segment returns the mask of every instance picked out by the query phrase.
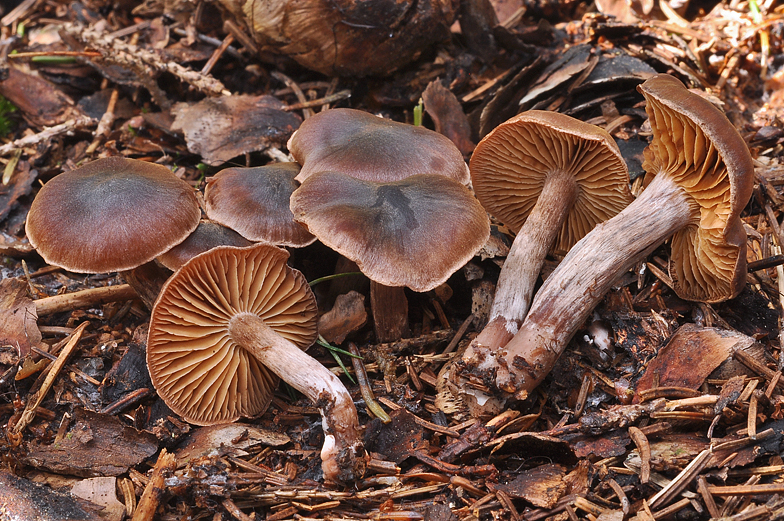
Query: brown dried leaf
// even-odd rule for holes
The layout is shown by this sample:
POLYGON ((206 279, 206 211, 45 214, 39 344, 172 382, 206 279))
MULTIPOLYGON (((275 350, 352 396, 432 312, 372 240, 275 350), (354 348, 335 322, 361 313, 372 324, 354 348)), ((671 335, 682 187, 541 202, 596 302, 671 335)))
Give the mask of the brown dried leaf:
POLYGON ((319 333, 329 342, 342 343, 349 334, 360 329, 367 321, 367 314, 364 301, 365 297, 361 294, 352 290, 345 294, 337 296, 335 303, 332 309, 322 315, 319 319, 319 333))
POLYGON ((733 353, 735 349, 749 347, 755 339, 734 331, 701 327, 694 324, 684 324, 659 351, 656 357, 651 362, 637 384, 636 390, 638 394, 642 391, 656 387, 680 387, 698 389, 706 377, 733 353))
POLYGON ((566 472, 564 466, 553 464, 546 464, 521 473, 508 484, 498 485, 497 488, 505 492, 511 497, 524 499, 536 506, 542 508, 553 508, 559 499, 566 493, 567 485, 563 479, 566 472))
POLYGON ((28 453, 24 458, 25 463, 37 468, 46 469, 52 472, 86 477, 101 476, 115 476, 127 472, 129 468, 138 465, 157 452, 158 444, 154 436, 126 426, 116 417, 77 409, 71 428, 61 441, 48 445, 38 442, 33 442, 28 453))
POLYGON ((63 123, 73 116, 75 110, 73 100, 53 85, 37 76, 25 73, 13 67, 8 67, 8 77, 0 82, 0 94, 12 102, 32 125, 38 127, 53 126, 63 123))
POLYGON ((30 164, 26 161, 20 161, 17 166, 10 180, 9 185, 5 186, 0 185, 0 221, 2 221, 16 205, 19 198, 30 193, 32 184, 37 176, 37 172, 30 168, 30 164))
POLYGON ((455 95, 438 81, 434 80, 430 83, 422 94, 425 109, 434 121, 436 131, 450 139, 465 157, 475 149, 475 144, 471 139, 471 129, 467 118, 460 103, 455 95))
POLYGON ((37 325, 37 314, 35 304, 27 295, 27 285, 25 281, 19 278, 8 278, 0 282, 0 345, 10 345, 18 350, 20 358, 24 358, 30 353, 31 347, 41 342, 42 337, 37 325))
POLYGON ((259 445, 278 447, 287 443, 291 440, 286 434, 243 423, 235 423, 205 427, 195 428, 182 443, 179 450, 175 454, 179 465, 185 465, 189 460, 209 455, 214 455, 217 450, 221 455, 230 454, 237 456, 245 455, 244 449, 259 445))
POLYGON ((293 113, 284 111, 284 104, 273 96, 226 96, 218 98, 207 98, 195 104, 179 103, 174 106, 172 113, 175 117, 172 128, 184 132, 189 151, 201 155, 204 163, 215 166, 246 153, 263 150, 271 146, 279 146, 284 144, 301 123, 300 118, 293 113))

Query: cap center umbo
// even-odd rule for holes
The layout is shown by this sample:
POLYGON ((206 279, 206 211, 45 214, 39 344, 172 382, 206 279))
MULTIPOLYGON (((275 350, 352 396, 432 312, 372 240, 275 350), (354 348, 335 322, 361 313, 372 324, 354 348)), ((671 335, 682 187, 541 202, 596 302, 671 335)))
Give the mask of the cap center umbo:
POLYGON ((376 202, 370 207, 382 209, 388 208, 392 211, 382 211, 377 214, 374 220, 378 222, 386 215, 394 216, 401 220, 407 229, 413 229, 419 226, 415 213, 411 207, 411 199, 405 195, 399 186, 381 185, 376 189, 376 202))

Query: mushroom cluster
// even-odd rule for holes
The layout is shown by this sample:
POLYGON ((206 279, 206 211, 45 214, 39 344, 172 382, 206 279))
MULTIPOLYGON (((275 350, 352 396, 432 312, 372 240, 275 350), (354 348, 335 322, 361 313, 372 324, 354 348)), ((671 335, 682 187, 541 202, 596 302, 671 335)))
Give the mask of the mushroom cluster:
POLYGON ((303 166, 297 178, 303 184, 292 194, 290 206, 295 220, 304 226, 322 242, 355 263, 371 281, 371 304, 377 340, 383 342, 398 341, 407 329, 407 302, 404 292, 405 286, 416 292, 429 291, 441 284, 478 252, 490 234, 489 220, 484 209, 466 186, 469 180, 468 168, 459 150, 448 138, 431 130, 383 119, 358 110, 333 109, 308 118, 287 143, 291 154, 303 166))
POLYGON ((611 219, 600 224, 574 245, 554 272, 550 275, 536 294, 521 328, 502 349, 491 350, 478 346, 464 354, 449 375, 455 390, 471 403, 474 415, 492 414, 498 404, 485 393, 471 388, 470 381, 477 379, 493 390, 496 398, 524 399, 547 375, 573 335, 618 277, 671 237, 670 273, 676 293, 683 299, 717 303, 737 296, 746 282, 746 234, 739 216, 751 196, 753 181, 753 164, 745 142, 723 113, 703 97, 693 93, 672 76, 662 74, 653 77, 637 87, 644 97, 653 137, 644 153, 647 188, 632 203, 611 219))
POLYGON ((158 394, 173 411, 192 424, 207 425, 257 417, 267 408, 278 376, 312 400, 322 413, 325 442, 321 454, 325 480, 346 483, 362 477, 367 462, 356 407, 341 380, 303 351, 317 339, 317 305, 304 276, 287 266, 288 252, 278 246, 302 247, 317 239, 353 260, 382 288, 428 291, 444 281, 478 251, 489 234, 488 216, 466 185, 469 179, 467 164, 449 139, 429 130, 384 120, 360 111, 335 109, 309 119, 291 140, 292 153, 303 163, 279 163, 253 168, 227 168, 208 180, 204 193, 205 221, 194 189, 163 166, 125 158, 100 159, 54 178, 39 191, 27 220, 27 235, 46 261, 70 270, 90 273, 137 270, 162 265, 175 273, 150 291, 151 320, 147 348, 148 369, 158 394), (444 247, 431 248, 434 240, 444 247))

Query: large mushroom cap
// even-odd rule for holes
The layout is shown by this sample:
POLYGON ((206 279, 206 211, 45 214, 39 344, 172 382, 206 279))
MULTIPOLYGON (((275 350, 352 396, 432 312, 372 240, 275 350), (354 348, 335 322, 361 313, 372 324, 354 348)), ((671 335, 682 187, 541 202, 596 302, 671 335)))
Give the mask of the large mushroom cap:
POLYGON ((439 174, 467 184, 469 180, 468 168, 459 150, 447 137, 428 129, 380 118, 363 111, 351 109, 333 109, 320 113, 304 121, 288 142, 288 148, 294 158, 303 166, 296 179, 300 182, 315 173, 325 171, 340 172, 360 179, 379 182, 396 181, 416 174, 439 174))
POLYGON ((645 159, 643 166, 648 176, 667 175, 691 195, 695 206, 694 222, 673 236, 669 269, 677 294, 685 299, 708 302, 718 302, 736 296, 745 285, 746 269, 746 234, 739 216, 749 199, 753 188, 753 164, 748 148, 740 135, 724 114, 710 102, 685 88, 683 84, 672 76, 661 74, 648 80, 638 87, 646 99, 646 107, 653 133, 652 142, 644 152, 645 159))
POLYGON ((291 197, 291 207, 296 220, 302 223, 325 244, 356 263, 370 279, 387 286, 406 286, 417 292, 429 291, 442 283, 478 251, 489 237, 489 222, 485 211, 465 186, 451 179, 438 175, 416 175, 397 182, 383 183, 361 180, 337 172, 323 172, 309 176, 291 197))
POLYGON ((129 270, 148 262, 184 240, 197 227, 201 215, 198 200, 192 187, 161 165, 119 157, 111 157, 97 160, 55 177, 41 189, 32 204, 26 223, 26 232, 30 242, 47 262, 75 272, 98 273, 129 270))
POLYGON ((297 163, 274 163, 265 166, 246 168, 235 167, 222 170, 209 180, 205 188, 205 203, 207 216, 212 220, 236 231, 247 239, 282 246, 303 247, 315 241, 315 237, 294 221, 289 205, 291 193, 299 186, 295 179, 301 168, 297 163))
POLYGON ((210 221, 202 221, 192 233, 181 243, 156 258, 161 264, 172 271, 176 271, 190 259, 213 248, 220 246, 231 246, 244 247, 251 246, 253 243, 231 229, 210 221))
POLYGON ((287 266, 288 253, 282 249, 261 243, 247 248, 224 246, 212 249, 190 260, 166 282, 152 311, 147 348, 147 362, 153 384, 161 397, 172 410, 193 424, 206 425, 234 421, 243 417, 255 417, 263 413, 270 401, 277 378, 244 349, 231 340, 228 331, 230 319, 238 314, 251 313, 256 315, 281 336, 302 348, 312 345, 317 336, 317 308, 315 298, 301 273, 287 266))
POLYGON ((565 173, 573 176, 578 186, 576 199, 559 233, 553 250, 566 251, 597 224, 611 218, 632 201, 627 167, 613 138, 603 129, 560 113, 532 110, 520 114, 499 125, 479 143, 473 153, 470 163, 471 178, 477 198, 488 211, 515 232, 520 230, 537 201, 549 175, 565 173))

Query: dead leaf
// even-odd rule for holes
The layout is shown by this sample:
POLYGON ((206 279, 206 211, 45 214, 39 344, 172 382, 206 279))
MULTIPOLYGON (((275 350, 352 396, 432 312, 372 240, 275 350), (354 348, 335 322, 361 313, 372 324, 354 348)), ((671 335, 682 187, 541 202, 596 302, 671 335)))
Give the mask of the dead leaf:
POLYGON ((19 198, 29 194, 33 183, 37 176, 37 171, 30 168, 30 164, 26 161, 20 161, 11 177, 8 185, 0 185, 0 221, 2 221, 17 204, 19 198))
POLYGON ((285 105, 278 99, 268 95, 258 96, 247 96, 241 95, 216 98, 207 98, 195 104, 179 103, 174 106, 171 113, 176 117, 171 128, 184 131, 188 150, 201 156, 204 163, 215 166, 246 153, 263 150, 271 146, 279 146, 284 144, 301 123, 300 118, 293 113, 284 111, 285 105))
POLYGON ((694 324, 685 324, 676 331, 669 340, 659 351, 637 383, 636 393, 655 387, 682 387, 696 390, 711 373, 737 349, 748 347, 754 343, 754 339, 735 331, 701 327, 694 324))
POLYGON ((329 311, 323 314, 319 319, 319 333, 329 342, 333 342, 338 344, 342 343, 349 334, 360 329, 367 321, 367 313, 365 307, 365 297, 361 294, 352 290, 345 294, 337 296, 333 308, 329 311))
POLYGON ((240 423, 195 428, 187 437, 175 454, 179 467, 187 464, 189 460, 205 456, 231 454, 237 456, 247 454, 244 450, 257 445, 262 445, 278 447, 290 442, 290 438, 285 434, 251 425, 240 423))
POLYGON ((86 500, 103 508, 101 511, 101 517, 106 521, 122 521, 125 513, 125 506, 119 502, 115 491, 116 483, 116 477, 96 477, 82 480, 76 483, 71 490, 71 494, 75 496, 86 500))
POLYGON ((471 129, 467 118, 460 103, 455 95, 438 81, 431 81, 422 94, 425 111, 430 115, 434 122, 436 131, 450 139, 465 157, 470 154, 476 146, 471 139, 471 129))
POLYGON ((498 485, 497 488, 507 493, 510 497, 521 498, 540 508, 553 508, 559 499, 566 493, 567 485, 563 480, 567 470, 562 466, 555 464, 546 464, 535 468, 526 470, 509 483, 498 485))
POLYGON ((35 304, 27 295, 27 283, 20 278, 8 278, 0 281, 0 345, 10 345, 17 349, 20 359, 29 355, 31 348, 41 342, 42 337, 37 325, 37 314, 35 304))
POLYGON ((116 476, 127 472, 129 468, 138 465, 157 452, 159 444, 153 435, 138 431, 125 425, 117 417, 76 409, 71 427, 62 440, 51 444, 45 444, 39 441, 31 443, 29 453, 23 459, 26 464, 54 472, 85 477, 106 476, 116 476))
POLYGON ((23 72, 13 67, 8 67, 8 77, 0 82, 0 94, 13 103, 33 126, 41 127, 58 125, 73 117, 75 109, 73 100, 52 84, 37 76, 23 72))

